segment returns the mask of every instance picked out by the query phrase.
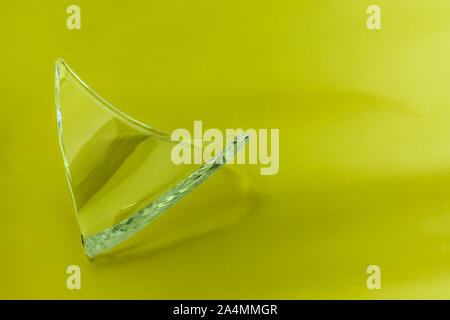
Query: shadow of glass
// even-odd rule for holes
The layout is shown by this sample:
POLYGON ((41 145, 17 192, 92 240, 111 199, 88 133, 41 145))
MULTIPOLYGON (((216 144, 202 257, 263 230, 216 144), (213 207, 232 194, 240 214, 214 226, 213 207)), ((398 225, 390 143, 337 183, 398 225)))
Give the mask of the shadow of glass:
POLYGON ((99 255, 91 260, 98 266, 104 267, 133 261, 144 258, 163 250, 168 250, 182 243, 231 226, 237 223, 253 210, 257 204, 250 189, 248 177, 237 169, 226 165, 217 172, 185 198, 170 209, 135 235, 114 248, 99 255))

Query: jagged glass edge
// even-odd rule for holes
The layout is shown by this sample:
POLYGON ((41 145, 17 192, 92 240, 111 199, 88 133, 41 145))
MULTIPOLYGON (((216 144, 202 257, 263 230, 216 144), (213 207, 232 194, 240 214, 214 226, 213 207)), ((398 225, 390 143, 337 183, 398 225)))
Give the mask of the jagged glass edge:
MULTIPOLYGON (((82 234, 82 240, 87 257, 91 258, 101 253, 114 247, 123 241, 127 239, 142 229, 181 199, 188 194, 219 169, 239 151, 249 140, 249 136, 241 133, 219 153, 186 178, 173 187, 146 207, 116 225, 94 235, 86 235, 82 234)), ((168 139, 169 135, 162 131, 155 129, 132 118, 115 108, 95 92, 78 77, 62 59, 56 60, 55 85, 55 100, 59 140, 62 154, 63 154, 64 164, 73 202, 76 210, 75 199, 71 185, 71 176, 64 149, 62 133, 62 116, 60 106, 60 82, 58 66, 59 63, 63 64, 66 68, 75 78, 91 94, 102 103, 102 105, 122 117, 133 123, 148 130, 163 139, 168 139)))
POLYGON ((82 235, 85 250, 88 257, 92 257, 115 246, 130 237, 143 228, 169 208, 193 190, 220 168, 240 150, 249 141, 249 136, 244 134, 240 134, 235 137, 234 141, 226 146, 224 150, 193 173, 176 185, 163 195, 154 201, 149 205, 135 214, 116 225, 94 235, 82 235))

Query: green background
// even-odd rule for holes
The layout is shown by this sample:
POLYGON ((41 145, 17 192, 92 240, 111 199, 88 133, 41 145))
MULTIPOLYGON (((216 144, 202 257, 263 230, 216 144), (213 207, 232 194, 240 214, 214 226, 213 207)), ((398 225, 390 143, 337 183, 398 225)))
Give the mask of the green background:
POLYGON ((246 1, 19 1, 2 2, 0 14, 1 60, 0 99, 0 193, 1 233, 0 298, 68 299, 102 298, 148 299, 341 298, 450 298, 450 90, 450 3, 446 1, 355 1, 250 0, 246 1), (142 235, 154 238, 151 249, 90 262, 84 255, 58 143, 54 104, 54 61, 62 57, 86 83, 121 111, 156 128, 170 132, 177 128, 193 129, 193 120, 202 120, 205 128, 257 128, 280 129, 280 169, 277 175, 261 176, 257 165, 232 166, 233 175, 217 174, 160 218, 142 235), (76 264, 81 268, 82 290, 66 289, 66 267, 76 264), (381 266, 381 290, 366 289, 366 267, 373 264, 381 266), (66 29, 67 7, 73 3, 81 7, 81 30, 66 29), (366 8, 372 4, 380 5, 382 30, 368 30, 366 8), (246 186, 242 189, 232 187, 244 176, 246 186), (210 218, 209 225, 196 224, 210 218), (225 222, 222 217, 238 216, 225 222))

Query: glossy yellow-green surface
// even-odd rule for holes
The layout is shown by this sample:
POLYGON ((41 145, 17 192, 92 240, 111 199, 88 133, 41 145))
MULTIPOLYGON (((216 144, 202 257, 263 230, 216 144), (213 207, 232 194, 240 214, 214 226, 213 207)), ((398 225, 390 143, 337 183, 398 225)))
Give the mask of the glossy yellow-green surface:
POLYGON ((0 13, 0 72, 1 113, 0 118, 0 191, 1 235, 0 298, 118 298, 149 299, 180 298, 344 298, 450 298, 450 41, 450 3, 446 1, 252 1, 138 1, 120 2, 77 0, 81 10, 81 30, 66 29, 67 9, 72 1, 19 1, 3 3, 0 13), (114 255, 90 262, 84 254, 58 143, 54 104, 54 60, 62 56, 92 88, 125 113, 156 128, 169 132, 177 128, 193 128, 193 120, 202 120, 205 128, 280 128, 280 171, 274 176, 260 176, 258 165, 237 165, 217 173, 133 240, 147 240, 148 248, 133 247, 131 241, 114 255), (366 29, 366 7, 374 3, 381 7, 382 30, 366 29), (67 290, 65 272, 68 265, 81 266, 82 290, 67 290), (373 264, 381 266, 381 290, 366 289, 366 267, 373 264))

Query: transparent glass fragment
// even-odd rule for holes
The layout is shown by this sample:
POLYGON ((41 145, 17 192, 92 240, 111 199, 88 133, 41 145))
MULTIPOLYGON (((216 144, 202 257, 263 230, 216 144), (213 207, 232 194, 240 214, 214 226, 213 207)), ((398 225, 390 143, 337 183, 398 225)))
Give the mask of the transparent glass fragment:
MULTIPOLYGON (((171 140, 170 134, 154 129, 135 120, 117 110, 94 92, 71 70, 63 60, 59 59, 56 63, 56 94, 55 98, 59 138, 69 184, 87 257, 92 257, 115 246, 140 230, 185 196, 232 158, 248 142, 248 136, 240 134, 232 138, 222 151, 213 155, 200 164, 175 164, 171 158, 172 148, 180 142, 171 140)), ((195 142, 183 141, 193 153, 211 146, 213 142, 207 141, 195 142)))

